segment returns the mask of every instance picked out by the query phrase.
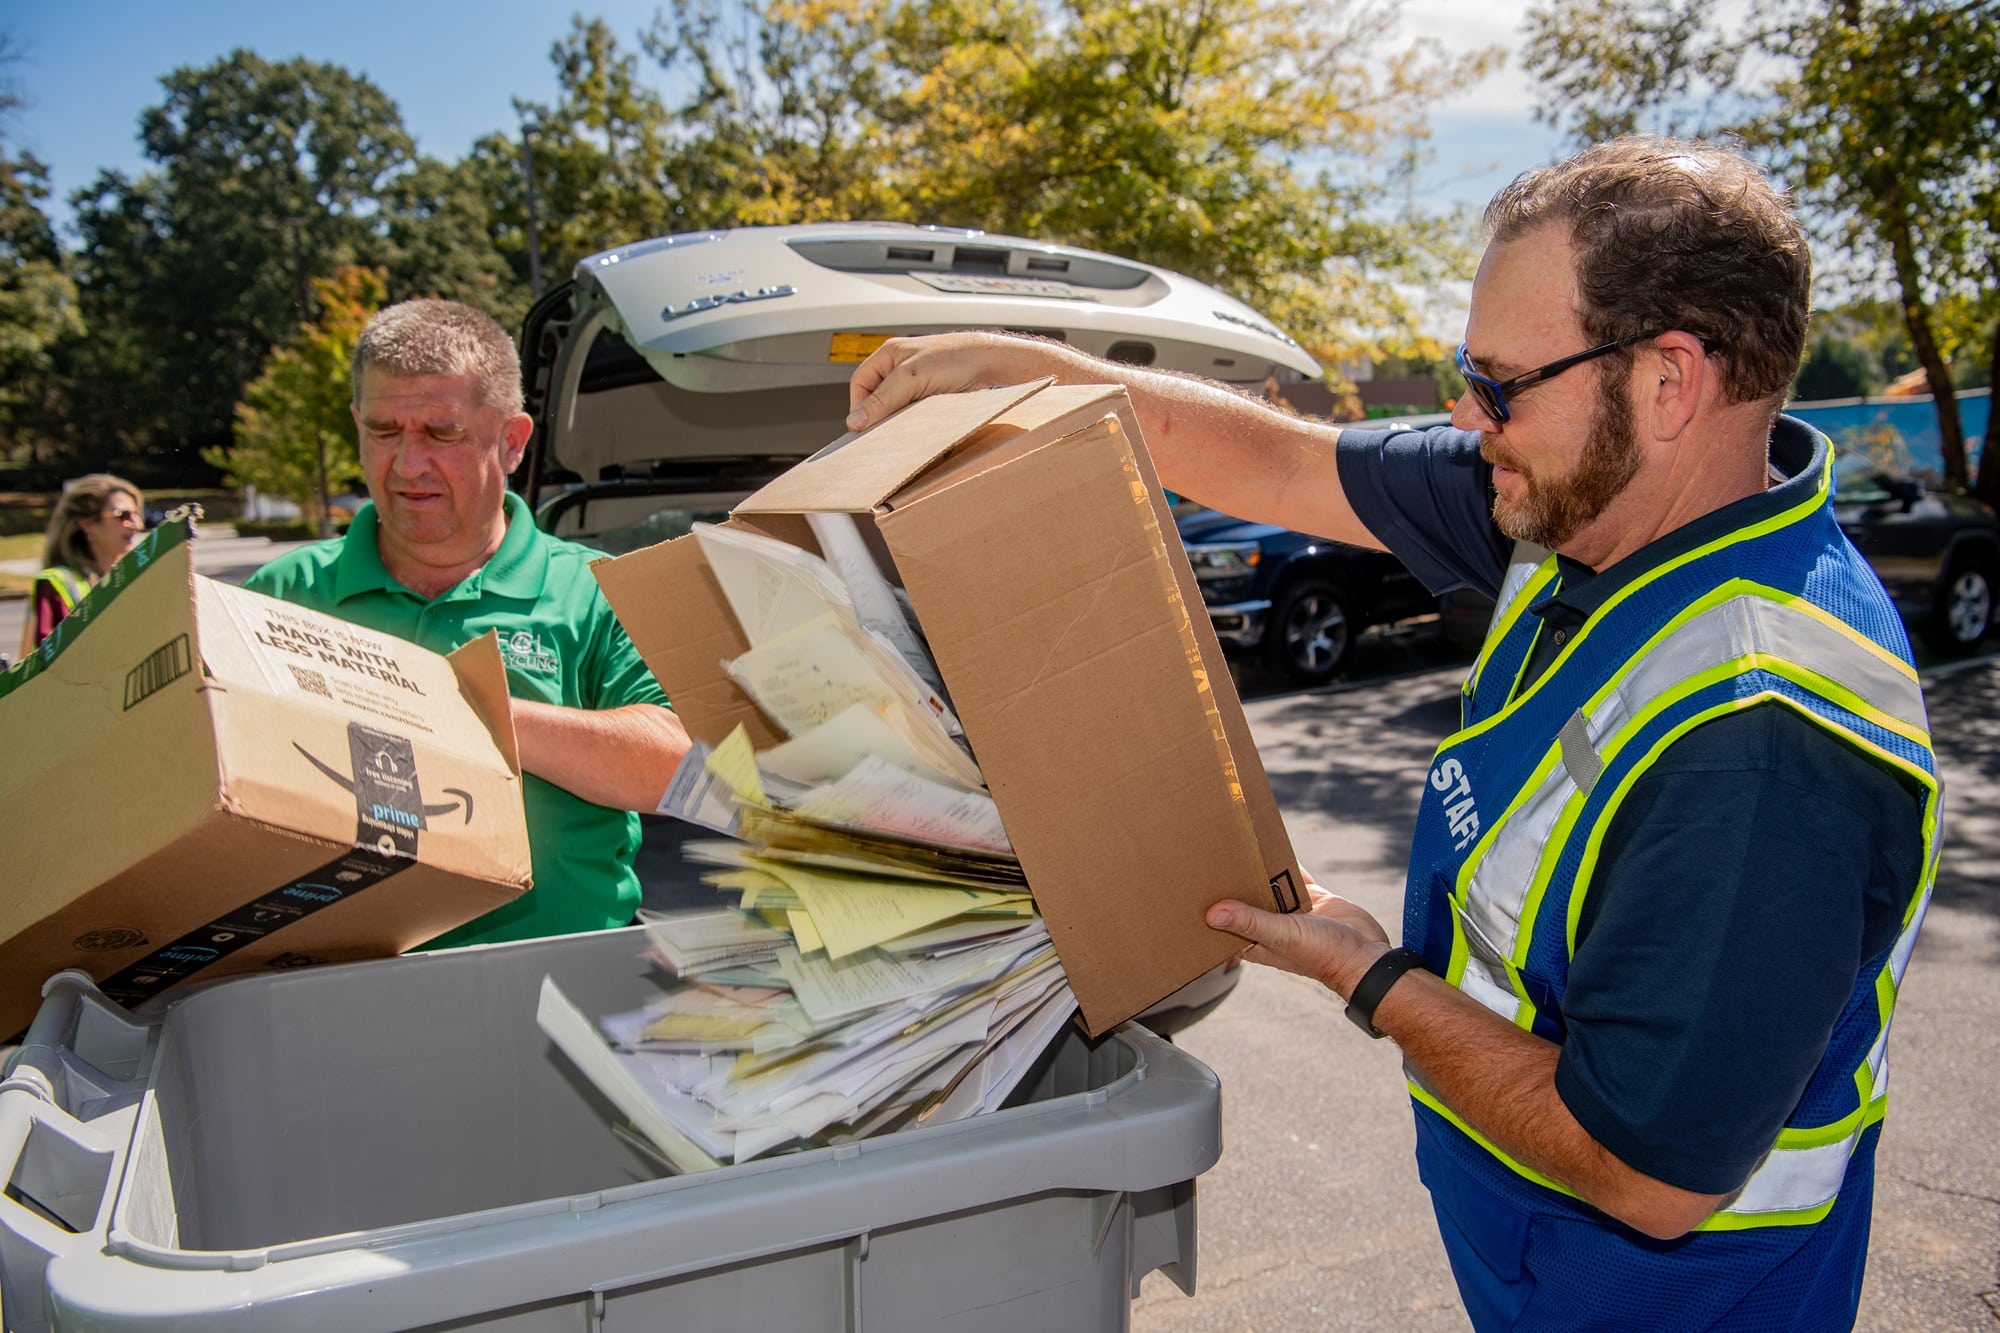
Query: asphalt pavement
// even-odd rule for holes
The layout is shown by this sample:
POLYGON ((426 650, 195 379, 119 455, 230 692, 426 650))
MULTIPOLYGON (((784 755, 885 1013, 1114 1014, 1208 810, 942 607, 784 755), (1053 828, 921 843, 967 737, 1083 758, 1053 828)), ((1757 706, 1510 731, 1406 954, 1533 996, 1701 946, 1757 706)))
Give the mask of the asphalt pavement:
MULTIPOLYGON (((1198 1292, 1190 1299, 1159 1273, 1146 1277, 1131 1322, 1137 1333, 1235 1333, 1240 1330, 1464 1330, 1467 1326, 1412 1158, 1413 1130, 1395 1047, 1360 1036, 1330 992, 1301 978, 1252 966, 1219 1010, 1175 1039, 1219 1074, 1223 1085, 1224 1156, 1197 1184, 1198 1292)), ((1870 1263, 1857 1328, 1869 1331, 2000 1329, 2000 1150, 1993 1096, 2000 1067, 2000 666, 1990 659, 1925 672, 1932 726, 1947 789, 1947 835, 1938 887, 1898 1004, 1889 1051, 1893 1090, 1879 1156, 1870 1263)), ((1370 641, 1356 672, 1378 677, 1324 691, 1249 697, 1245 707, 1301 861, 1318 879, 1392 924, 1400 920, 1403 868, 1422 775, 1435 745, 1453 724, 1463 668, 1418 627, 1370 641)))

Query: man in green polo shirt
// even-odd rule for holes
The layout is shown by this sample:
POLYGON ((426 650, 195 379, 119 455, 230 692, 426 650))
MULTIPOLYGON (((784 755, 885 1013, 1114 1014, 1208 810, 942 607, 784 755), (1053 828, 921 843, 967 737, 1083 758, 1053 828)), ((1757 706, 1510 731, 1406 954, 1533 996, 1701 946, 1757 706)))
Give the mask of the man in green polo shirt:
POLYGON ((388 307, 366 326, 353 357, 354 404, 361 463, 371 499, 341 538, 296 550, 257 570, 245 586, 446 652, 495 629, 506 665, 522 768, 535 886, 521 898, 431 942, 433 948, 620 927, 631 921, 641 896, 632 864, 640 836, 636 809, 653 809, 689 743, 684 729, 600 592, 587 564, 600 554, 538 531, 524 502, 505 488, 533 427, 523 410, 518 354, 506 332, 485 314, 454 302, 419 300, 388 307))

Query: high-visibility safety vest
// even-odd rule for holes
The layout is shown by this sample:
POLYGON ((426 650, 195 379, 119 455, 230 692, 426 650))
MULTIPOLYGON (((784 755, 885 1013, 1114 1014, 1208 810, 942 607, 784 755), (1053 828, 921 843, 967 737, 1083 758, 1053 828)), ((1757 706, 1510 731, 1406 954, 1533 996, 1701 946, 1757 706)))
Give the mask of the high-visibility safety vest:
MULTIPOLYGON (((1925 707, 1903 630, 1885 593, 1833 518, 1831 449, 1816 439, 1817 487, 1798 503, 1666 561, 1613 594, 1530 686, 1517 690, 1540 622, 1527 610, 1555 584, 1555 559, 1519 560, 1508 571, 1487 639, 1463 689, 1460 730, 1442 742, 1428 770, 1408 875, 1403 936, 1445 980, 1518 1027, 1561 1041, 1561 1006, 1580 915, 1605 834, 1635 783, 1677 739, 1706 721, 1752 707, 1787 706, 1922 789, 1923 873, 1912 889, 1896 943, 1864 966, 1822 1059, 1768 1155, 1739 1192, 1697 1229, 1718 1231, 1815 1223, 1831 1211, 1857 1144, 1884 1113, 1887 1087, 1886 1040, 1893 1005, 1935 877, 1941 802, 1925 707)), ((1574 1192, 1504 1155, 1411 1075, 1416 1102, 1520 1177, 1573 1198, 1574 1192)))
POLYGON ((49 583, 55 590, 66 614, 74 609, 76 605, 89 592, 89 585, 76 571, 64 566, 51 566, 40 571, 38 579, 49 583))
MULTIPOLYGON (((82 575, 65 566, 53 566, 42 569, 37 576, 37 583, 46 582, 53 588, 62 607, 64 617, 68 616, 89 591, 90 585, 82 575)), ((37 619, 32 601, 22 624, 18 656, 24 659, 37 648, 37 619)))

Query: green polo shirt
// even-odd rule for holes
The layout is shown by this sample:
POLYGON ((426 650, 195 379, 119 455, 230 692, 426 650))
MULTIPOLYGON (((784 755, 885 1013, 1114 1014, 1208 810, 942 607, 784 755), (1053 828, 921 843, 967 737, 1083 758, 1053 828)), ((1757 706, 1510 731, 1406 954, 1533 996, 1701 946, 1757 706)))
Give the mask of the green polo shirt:
MULTIPOLYGON (((376 508, 364 505, 342 538, 312 544, 281 556, 256 571, 244 586, 446 653, 490 630, 497 631, 512 696, 576 708, 606 710, 637 703, 668 705, 666 696, 617 620, 588 566, 603 553, 541 533, 520 496, 507 494, 508 531, 494 557, 453 589, 428 600, 391 579, 379 558, 376 508)), ((532 938, 629 925, 641 898, 633 861, 641 837, 638 815, 591 803, 530 774, 523 779, 534 886, 518 899, 432 941, 427 948, 532 938)))

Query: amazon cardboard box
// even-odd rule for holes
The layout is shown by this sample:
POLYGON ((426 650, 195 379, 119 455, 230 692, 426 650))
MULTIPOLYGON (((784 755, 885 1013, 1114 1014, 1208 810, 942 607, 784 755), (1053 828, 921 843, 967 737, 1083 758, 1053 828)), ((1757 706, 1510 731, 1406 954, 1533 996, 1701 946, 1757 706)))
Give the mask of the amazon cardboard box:
MULTIPOLYGON (((1206 928, 1204 909, 1226 896, 1289 912, 1302 906, 1302 877, 1179 537, 1122 388, 1037 384, 923 399, 865 434, 833 444, 740 504, 729 521, 816 551, 805 513, 856 513, 891 579, 907 591, 1093 1035, 1126 1020, 1242 950, 1242 941, 1206 928)), ((604 592, 694 736, 717 743, 741 722, 759 749, 783 737, 722 669, 749 647, 695 540, 688 536, 595 566, 604 592)))
POLYGON ((518 764, 499 649, 489 636, 444 658, 412 644, 194 574, 187 522, 160 527, 118 565, 38 652, 0 679, 0 1038, 20 1030, 35 1013, 43 980, 66 967, 84 970, 118 1001, 133 1005, 181 981, 255 970, 394 955, 512 900, 528 887, 530 865, 518 764))

